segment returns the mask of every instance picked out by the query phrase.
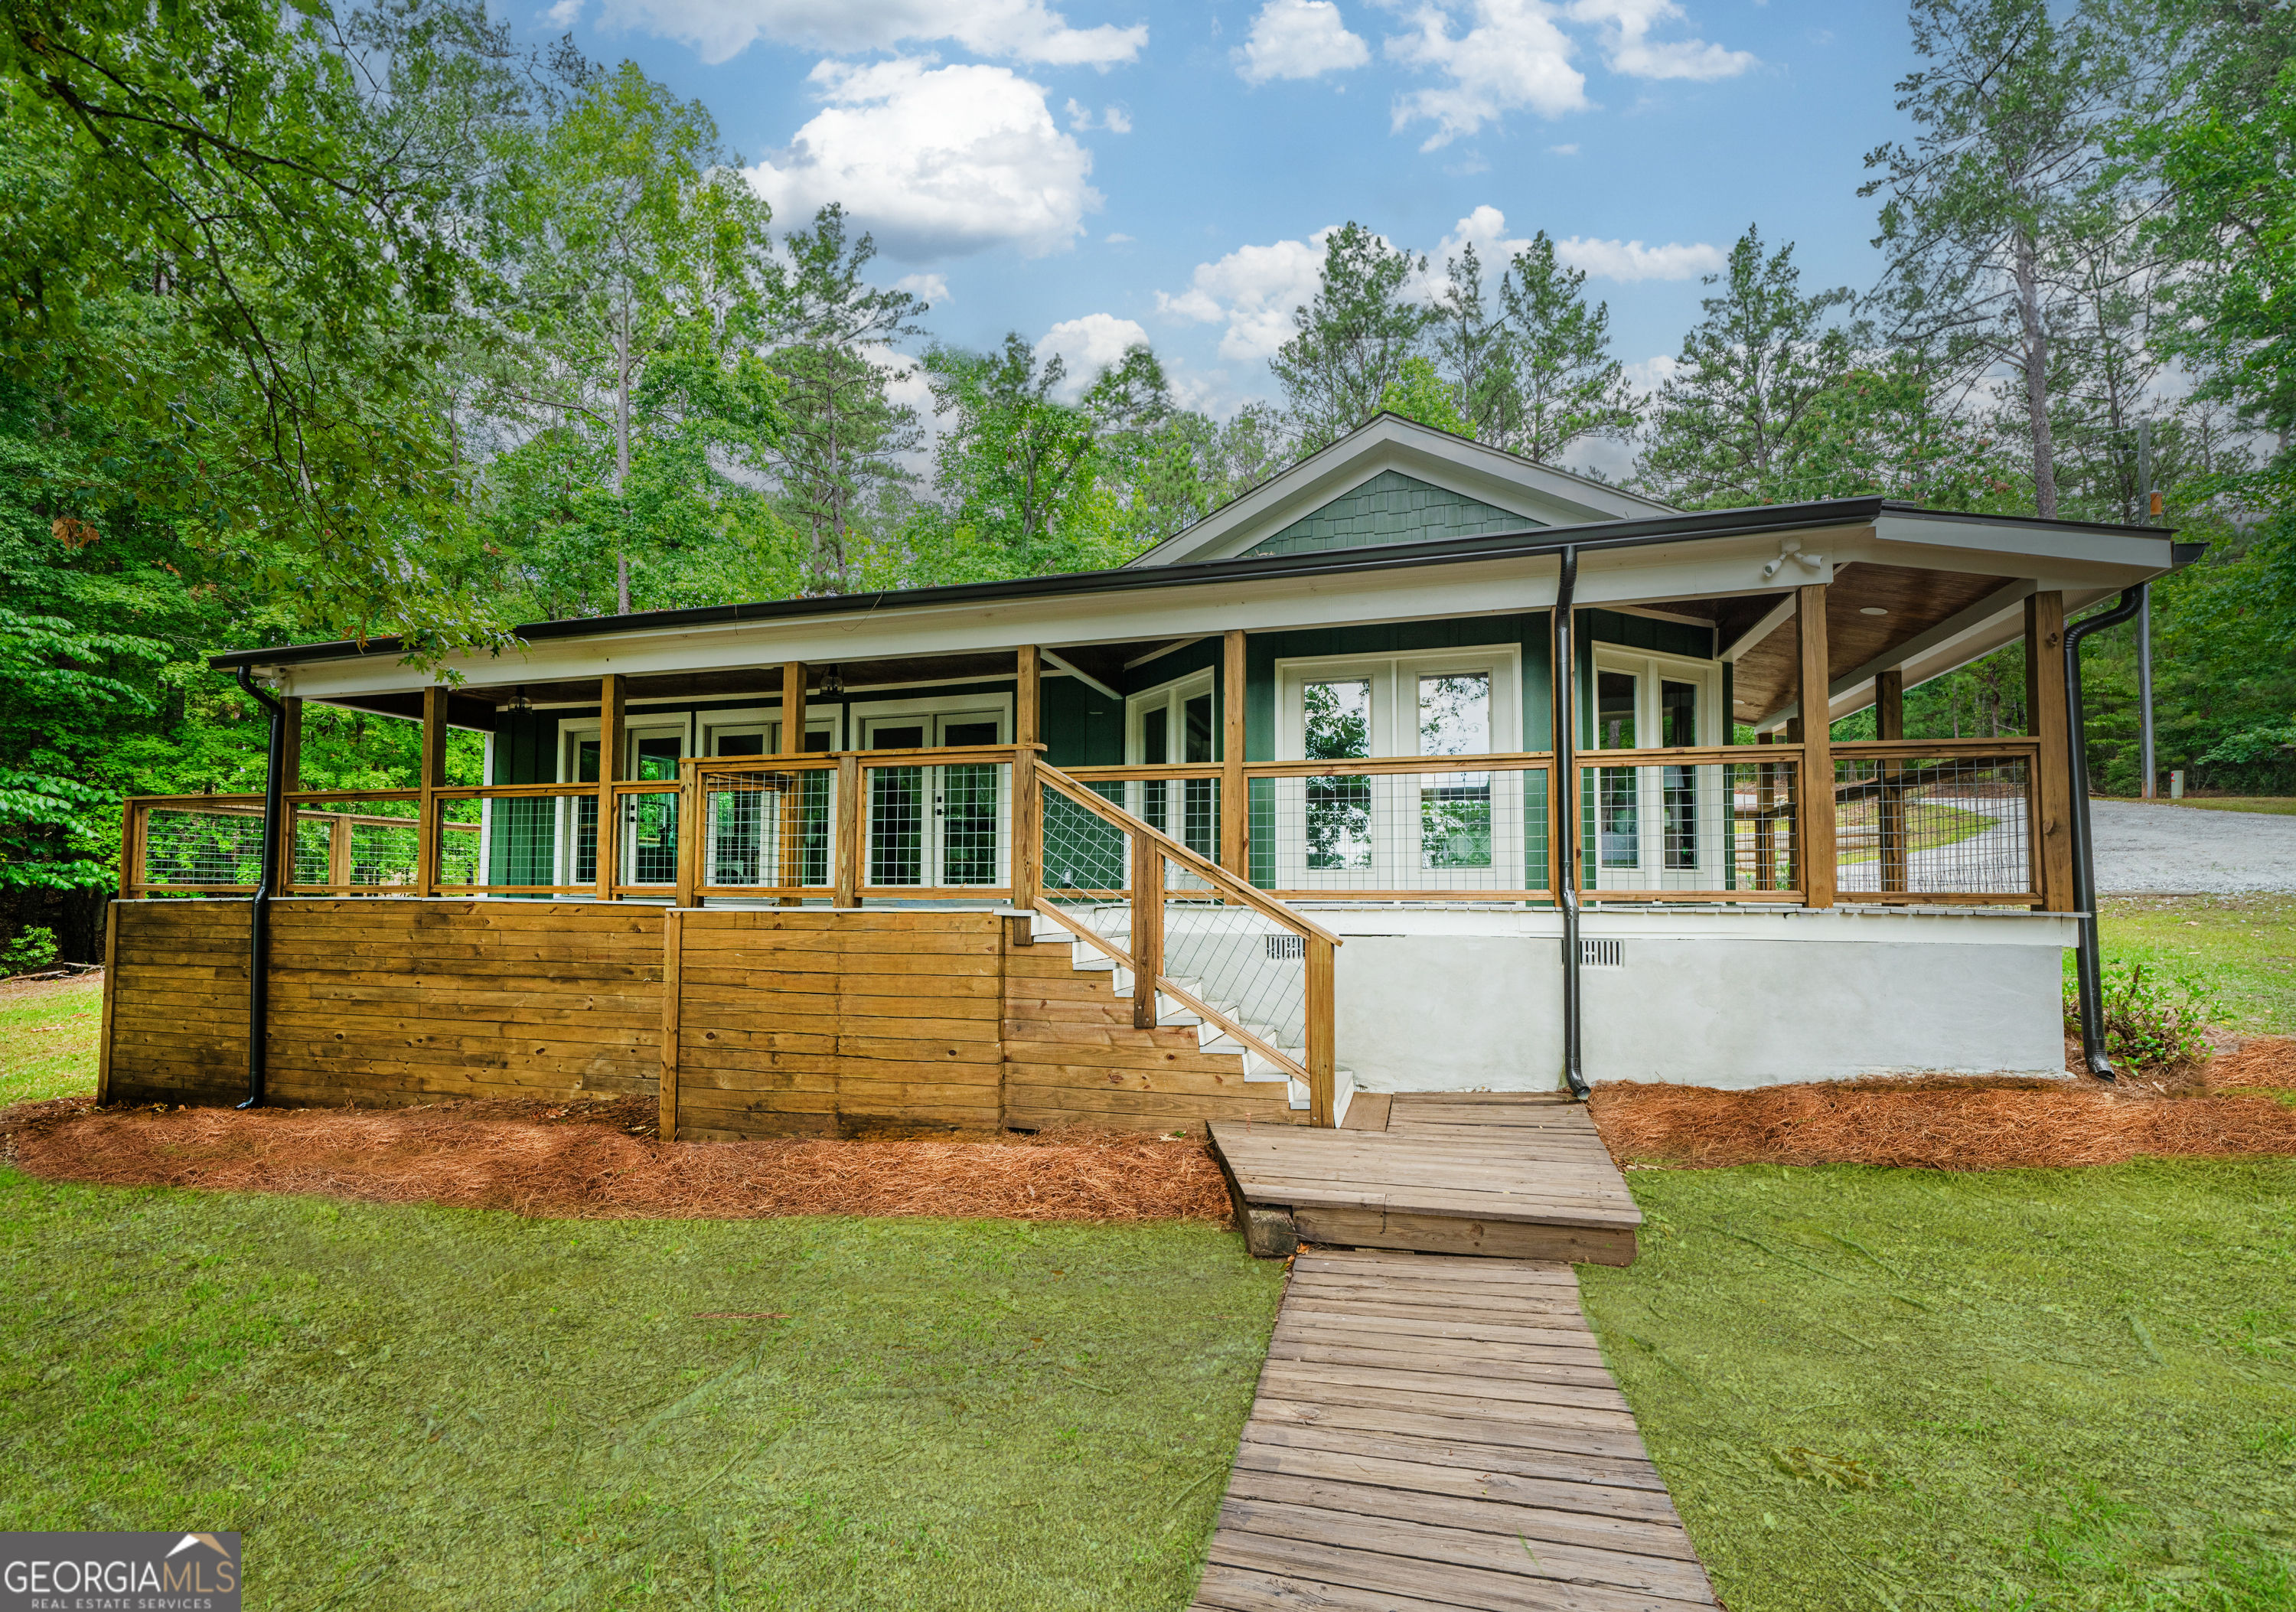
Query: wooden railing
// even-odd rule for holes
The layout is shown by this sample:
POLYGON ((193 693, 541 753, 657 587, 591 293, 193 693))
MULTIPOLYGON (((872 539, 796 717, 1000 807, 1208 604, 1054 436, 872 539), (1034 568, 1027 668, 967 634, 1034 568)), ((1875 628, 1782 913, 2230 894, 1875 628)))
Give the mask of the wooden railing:
MULTIPOLYGON (((1039 762, 1032 769, 1040 801, 1022 801, 1021 810, 1039 827, 1039 846, 1055 835, 1046 812, 1057 799, 1123 837, 1121 848, 1111 847, 1115 863, 1083 886, 1048 881, 1031 906, 1131 974, 1134 1024, 1145 1029, 1159 1023, 1159 995, 1169 998, 1301 1081, 1308 1087, 1310 1124, 1328 1126, 1337 1123, 1334 976, 1338 937, 1267 892, 1260 891, 1135 812, 1113 802, 1075 776, 1039 762), (1170 919, 1175 909, 1210 922, 1211 942, 1192 935, 1192 952, 1226 964, 1249 942, 1263 942, 1270 931, 1300 940, 1302 1048, 1298 1057, 1250 1025, 1243 1005, 1224 1006, 1210 999, 1224 987, 1200 977, 1197 990, 1175 975, 1170 919), (1128 908, 1124 945, 1071 915, 1062 896, 1091 903, 1121 896, 1128 908), (1228 913, 1255 915, 1260 923, 1229 921, 1228 913), (1187 883, 1172 878, 1177 868, 1187 883)), ((1265 991, 1233 966, 1219 970, 1226 989, 1265 991)))

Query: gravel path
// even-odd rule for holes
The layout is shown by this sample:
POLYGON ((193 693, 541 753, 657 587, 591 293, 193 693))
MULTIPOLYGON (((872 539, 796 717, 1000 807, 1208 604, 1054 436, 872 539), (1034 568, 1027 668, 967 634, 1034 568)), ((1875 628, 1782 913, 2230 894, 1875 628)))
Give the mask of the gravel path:
POLYGON ((2296 817, 2205 810, 2160 803, 2092 799, 2096 878, 2099 892, 2229 893, 2243 892, 2296 892, 2296 817))

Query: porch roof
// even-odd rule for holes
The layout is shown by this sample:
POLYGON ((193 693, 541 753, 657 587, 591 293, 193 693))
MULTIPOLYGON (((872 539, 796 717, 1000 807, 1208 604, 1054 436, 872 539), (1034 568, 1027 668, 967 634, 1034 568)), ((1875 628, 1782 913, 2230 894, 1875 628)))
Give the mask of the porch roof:
MULTIPOLYGON (((1201 632, 1545 609, 1553 604, 1553 578, 1523 566, 1575 548, 1582 557, 1581 606, 1655 604, 1714 622, 1722 657, 1738 662, 1738 720, 1782 720, 1786 652, 1773 631, 1796 583, 1842 580, 1834 696, 1850 699, 1866 659, 1896 654, 1912 682, 1950 668, 1910 664, 1902 646, 1916 635, 1933 637, 1919 652, 1972 658, 1995 646, 1969 648, 2036 587, 2067 588, 2070 607, 2187 563, 2201 547, 2174 544, 2169 529, 1958 514, 1864 498, 1619 519, 1341 551, 1187 562, 933 588, 796 598, 519 625, 517 651, 449 657, 470 687, 505 687, 613 671, 695 682, 756 678, 762 665, 787 659, 856 663, 898 656, 915 676, 926 661, 949 661, 952 675, 981 675, 976 658, 1024 645, 1144 644, 1201 632), (1829 554, 1780 568, 1774 561, 1799 538, 1822 539, 1829 554), (1861 615, 1867 591, 1890 595, 1892 619, 1861 615)), ((408 646, 396 637, 228 652, 210 658, 215 669, 294 669, 295 692, 380 711, 432 680, 432 673, 402 664, 408 646)), ((450 720, 480 728, 490 702, 461 696, 450 720)))

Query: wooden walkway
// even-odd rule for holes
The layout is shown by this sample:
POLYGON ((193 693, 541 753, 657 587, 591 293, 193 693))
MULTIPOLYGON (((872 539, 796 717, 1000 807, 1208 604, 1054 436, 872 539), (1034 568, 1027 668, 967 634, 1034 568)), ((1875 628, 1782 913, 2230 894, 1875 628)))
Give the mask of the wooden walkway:
POLYGON ((1719 1606, 1579 1307, 1573 1273, 1562 1263, 1370 1252, 1304 1253, 1295 1263, 1193 1606, 1197 1612, 1324 1608, 1331 1612, 1669 1612, 1719 1606))
POLYGON ((1641 1215, 1580 1103, 1538 1095, 1467 1093, 1359 1096, 1351 1103, 1348 1127, 1337 1131, 1214 1123, 1209 1130, 1242 1210, 1286 1211, 1301 1241, 1336 1246, 1621 1264, 1631 1263, 1641 1215))

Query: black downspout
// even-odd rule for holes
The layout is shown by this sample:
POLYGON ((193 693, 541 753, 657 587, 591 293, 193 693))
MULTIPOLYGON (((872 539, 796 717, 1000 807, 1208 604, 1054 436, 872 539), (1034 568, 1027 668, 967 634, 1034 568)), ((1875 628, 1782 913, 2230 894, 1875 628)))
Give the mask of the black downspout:
POLYGON ((250 991, 247 1098, 236 1106, 244 1109, 261 1106, 264 1100, 267 1033, 267 991, 270 951, 269 906, 280 884, 281 830, 283 784, 282 772, 286 711, 281 703, 252 682, 248 667, 239 668, 236 680, 243 689, 267 708, 270 717, 259 883, 251 904, 249 959, 250 991))
POLYGON ((1579 910, 1575 851, 1577 793, 1573 776, 1575 650, 1571 637, 1578 562, 1575 547, 1562 549, 1557 595, 1552 618, 1552 654, 1555 705, 1554 744, 1554 787, 1558 792, 1556 818, 1558 843, 1550 852, 1558 901, 1562 916, 1563 1073, 1571 1093, 1583 1101, 1591 1090, 1582 1069, 1579 910))
POLYGON ((2079 941, 2076 968, 2085 1065, 2091 1075, 2106 1082, 2117 1079, 2106 1051, 2089 799, 2089 778, 2086 754, 2079 643, 2088 633, 2133 619, 2143 608, 2148 595, 2147 583, 2124 591, 2115 607, 2067 627, 2062 640, 2070 750, 2073 892, 2079 941))

